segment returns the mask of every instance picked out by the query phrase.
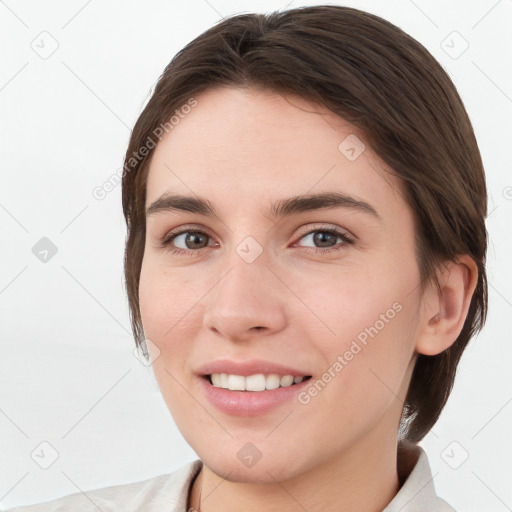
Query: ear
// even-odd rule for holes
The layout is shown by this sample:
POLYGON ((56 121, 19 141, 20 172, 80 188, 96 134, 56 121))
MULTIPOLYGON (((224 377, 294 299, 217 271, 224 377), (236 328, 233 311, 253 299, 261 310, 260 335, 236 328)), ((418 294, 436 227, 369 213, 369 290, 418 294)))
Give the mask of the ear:
POLYGON ((423 297, 423 310, 421 316, 421 324, 415 347, 418 353, 426 355, 436 355, 448 348, 456 341, 464 325, 478 278, 478 268, 473 259, 468 255, 460 255, 455 262, 449 261, 444 263, 438 274, 441 287, 440 293, 435 285, 429 286, 423 297))

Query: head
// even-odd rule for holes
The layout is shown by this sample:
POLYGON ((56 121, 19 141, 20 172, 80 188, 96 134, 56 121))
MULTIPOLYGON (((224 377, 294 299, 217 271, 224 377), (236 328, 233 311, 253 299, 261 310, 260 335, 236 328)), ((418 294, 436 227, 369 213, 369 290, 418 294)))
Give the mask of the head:
POLYGON ((247 440, 282 461, 264 467, 276 469, 286 459, 288 475, 325 460, 333 450, 347 450, 379 425, 410 441, 419 442, 436 422, 451 392, 459 360, 469 341, 484 324, 487 304, 485 215, 487 210, 485 176, 474 133, 462 102, 446 72, 422 45, 386 20, 355 9, 336 6, 314 6, 267 14, 242 14, 223 20, 185 46, 166 67, 132 132, 123 173, 123 209, 128 228, 124 271, 135 344, 144 348, 146 337, 160 353, 152 365, 164 398, 183 435, 204 461, 220 466, 226 447, 235 453, 247 440), (196 369, 218 357, 269 360, 296 368, 324 383, 298 401, 261 418, 231 418, 202 402, 196 369), (216 215, 206 215, 205 207, 182 199, 165 211, 157 201, 167 194, 203 198, 216 215), (339 208, 317 208, 335 202, 334 195, 315 200, 278 203, 285 198, 327 193, 347 196, 339 208), (287 457, 299 443, 306 447, 291 466, 287 457), (283 412, 294 411, 275 434, 267 435, 285 416, 283 412))

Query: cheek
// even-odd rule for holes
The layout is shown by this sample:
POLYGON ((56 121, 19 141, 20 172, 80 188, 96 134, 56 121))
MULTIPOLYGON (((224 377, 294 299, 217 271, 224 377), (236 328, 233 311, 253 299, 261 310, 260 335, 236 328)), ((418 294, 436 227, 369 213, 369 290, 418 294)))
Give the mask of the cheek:
POLYGON ((139 288, 139 302, 142 322, 145 336, 152 343, 147 343, 152 365, 153 372, 168 408, 179 425, 187 420, 186 412, 190 397, 188 393, 183 387, 183 374, 187 369, 185 363, 189 358, 193 340, 197 329, 197 316, 194 321, 192 306, 197 302, 198 290, 190 289, 189 279, 174 275, 170 275, 168 270, 154 264, 148 259, 142 264, 139 288))
POLYGON ((419 278, 414 264, 407 265, 390 262, 387 264, 382 258, 366 265, 351 265, 350 268, 331 267, 313 277, 307 273, 298 274, 293 280, 295 293, 308 307, 310 313, 295 318, 299 323, 306 322, 317 333, 315 338, 327 352, 330 346, 338 351, 357 338, 363 343, 368 338, 378 333, 379 337, 387 332, 395 338, 410 321, 409 314, 403 313, 409 309, 414 309, 415 284, 419 278))
POLYGON ((330 379, 336 382, 337 396, 344 396, 343 400, 365 404, 371 409, 371 396, 375 403, 398 394, 414 348, 420 299, 418 286, 419 274, 415 261, 413 257, 403 261, 393 258, 379 258, 378 264, 358 267, 354 266, 349 272, 332 272, 332 279, 315 288, 305 277, 301 282, 300 291, 315 315, 306 315, 298 322, 303 322, 303 330, 311 333, 317 350, 322 354, 325 370, 343 377, 330 379))
POLYGON ((361 436, 386 416, 388 421, 395 422, 403 405, 404 392, 409 362, 413 354, 414 308, 411 301, 403 301, 403 298, 388 291, 377 294, 375 289, 371 290, 360 289, 358 295, 353 294, 338 300, 338 316, 331 316, 331 325, 337 336, 315 336, 315 350, 321 353, 324 364, 311 387, 301 398, 301 403, 306 404, 304 411, 313 410, 318 422, 326 427, 316 435, 318 443, 322 443, 322 436, 336 438, 342 429, 350 436, 361 436), (365 298, 365 291, 370 291, 371 301, 365 298))
MULTIPOLYGON (((178 355, 191 344, 185 342, 192 339, 193 331, 192 319, 194 315, 193 307, 201 295, 197 287, 197 282, 192 282, 189 277, 185 277, 177 273, 173 274, 167 270, 146 260, 142 266, 139 287, 139 300, 141 317, 145 336, 155 344, 162 355, 165 355, 172 352, 173 356, 178 355)), ((176 360, 175 356, 169 360, 176 360)), ((158 363, 163 359, 159 358, 158 363)))

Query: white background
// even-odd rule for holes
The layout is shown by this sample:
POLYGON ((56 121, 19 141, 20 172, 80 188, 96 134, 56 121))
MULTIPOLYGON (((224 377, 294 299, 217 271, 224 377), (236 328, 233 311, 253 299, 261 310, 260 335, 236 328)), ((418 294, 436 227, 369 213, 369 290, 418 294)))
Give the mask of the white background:
MULTIPOLYGON (((162 70, 179 49, 224 16, 242 12, 266 12, 287 7, 286 1, 192 0, 188 2, 84 0, 42 2, 0 1, 2 64, 0 68, 1 137, 0 166, 0 351, 0 501, 2 508, 44 501, 83 490, 136 481, 171 472, 196 457, 175 426, 149 369, 134 356, 122 271, 125 231, 119 185, 100 202, 91 193, 121 167, 130 131, 162 70), (31 251, 41 237, 48 237, 58 248, 56 255, 44 264, 31 251), (48 459, 53 451, 41 442, 48 442, 59 455, 49 469, 43 469, 30 457, 34 449, 48 459), (50 57, 43 54, 58 45, 50 57)), ((511 0, 454 1, 360 0, 343 3, 383 16, 422 42, 445 67, 459 90, 475 128, 487 174, 490 207, 487 222, 490 239, 488 258, 490 308, 487 326, 464 354, 453 392, 439 422, 421 444, 428 454, 438 492, 459 511, 500 512, 512 509, 511 466, 512 386, 510 367, 512 351, 512 274, 510 270, 512 201, 510 162, 512 98, 511 34, 512 6, 511 0), (469 458, 454 470, 446 461, 446 446, 456 466, 468 452, 469 458), (464 48, 464 39, 470 46, 457 58, 452 58, 464 48)), ((322 3, 292 1, 289 8, 322 3)))

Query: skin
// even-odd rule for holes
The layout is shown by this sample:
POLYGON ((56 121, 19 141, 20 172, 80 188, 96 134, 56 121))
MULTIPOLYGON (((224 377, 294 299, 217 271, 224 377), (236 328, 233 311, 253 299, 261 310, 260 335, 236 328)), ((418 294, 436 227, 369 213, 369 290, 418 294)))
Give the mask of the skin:
POLYGON ((262 90, 219 87, 197 96, 198 104, 159 142, 151 161, 147 184, 146 207, 165 192, 195 195, 208 199, 220 215, 218 220, 187 212, 162 212, 148 216, 145 248, 139 291, 142 322, 152 358, 154 372, 163 397, 180 431, 205 465, 194 483, 188 506, 198 509, 199 489, 202 484, 201 510, 211 512, 240 510, 381 511, 399 491, 396 438, 404 400, 417 353, 437 354, 452 344, 462 328, 476 283, 476 266, 469 257, 462 256, 457 263, 448 263, 442 275, 442 294, 429 287, 422 293, 414 247, 415 222, 411 210, 405 201, 402 184, 368 146, 354 162, 347 159, 337 147, 351 133, 364 142, 364 135, 335 114, 302 98, 262 90), (295 400, 257 417, 235 417, 219 411, 202 395, 194 369, 218 357, 260 358, 292 366, 319 378, 367 327, 372 326, 396 302, 403 307, 307 405, 295 400), (346 193, 370 203, 382 219, 346 208, 305 212, 277 221, 267 214, 270 203, 293 195, 336 191, 346 193), (158 244, 172 229, 191 224, 190 231, 201 231, 209 235, 195 244, 183 234, 174 240, 174 247, 161 248, 158 244), (353 245, 332 236, 324 246, 315 243, 311 231, 334 227, 353 236, 353 245), (264 250, 250 265, 235 250, 250 235, 264 250), (254 443, 263 457, 248 469, 236 455, 247 442, 254 443), (341 250, 314 254, 314 248, 337 246, 341 250), (170 253, 175 247, 190 251, 183 256, 170 253))

